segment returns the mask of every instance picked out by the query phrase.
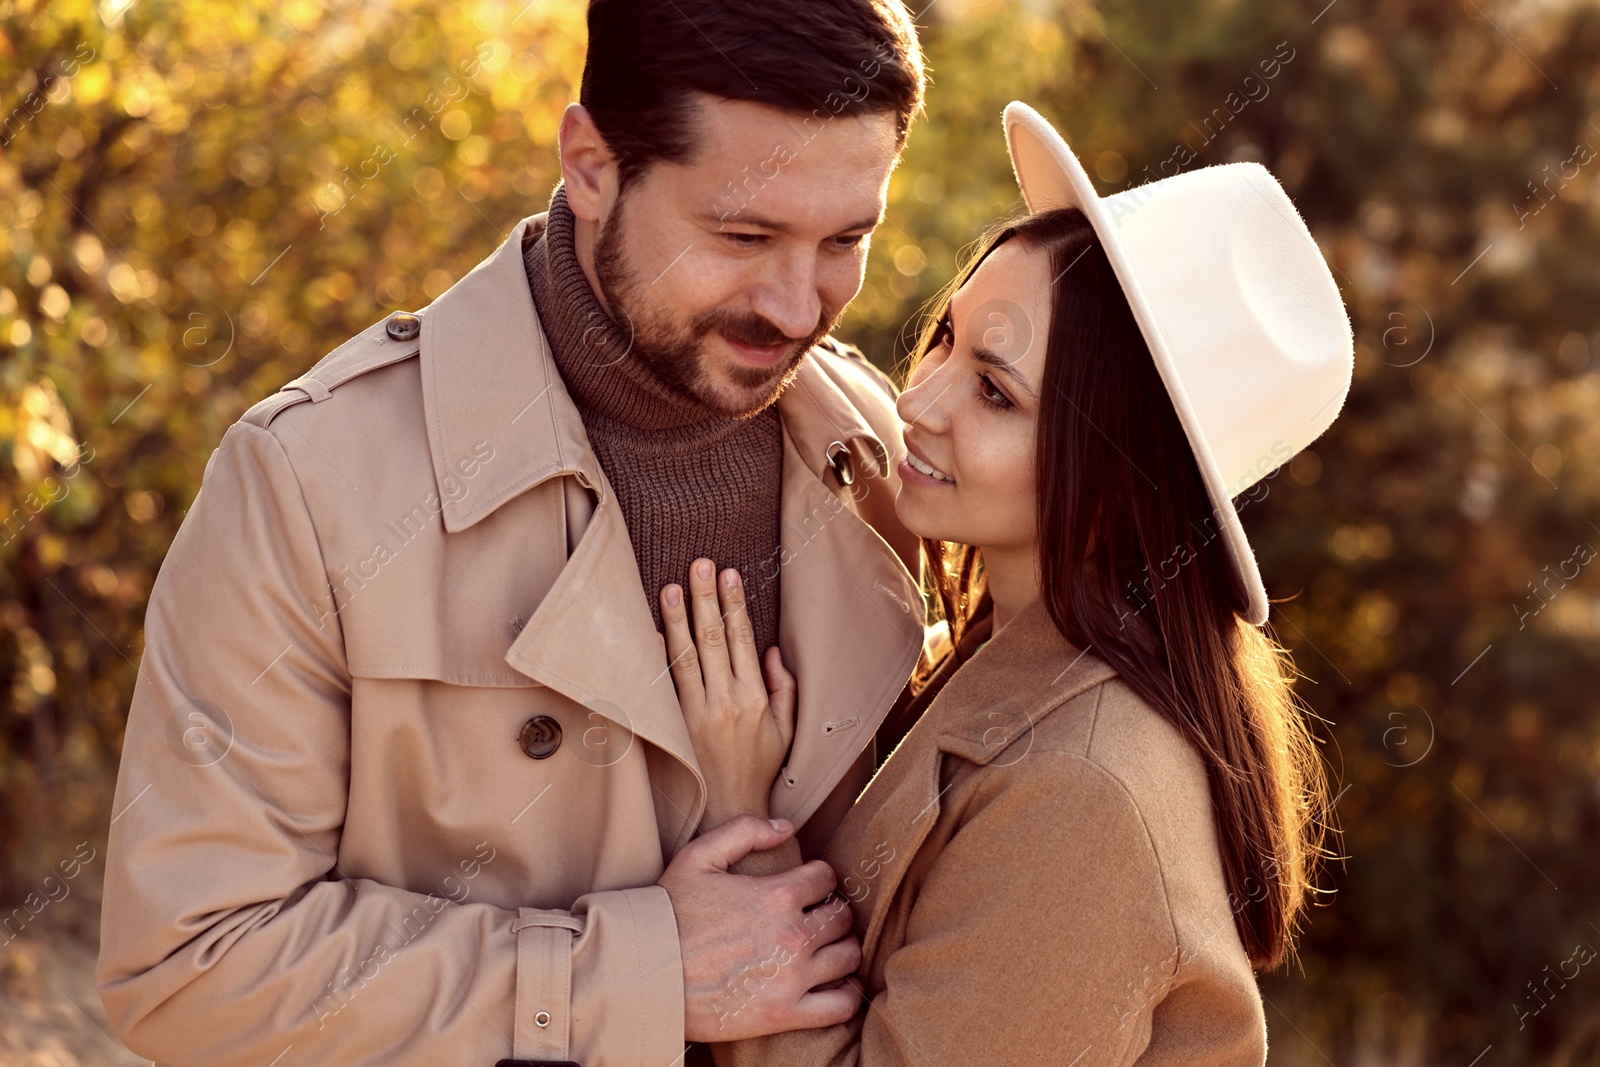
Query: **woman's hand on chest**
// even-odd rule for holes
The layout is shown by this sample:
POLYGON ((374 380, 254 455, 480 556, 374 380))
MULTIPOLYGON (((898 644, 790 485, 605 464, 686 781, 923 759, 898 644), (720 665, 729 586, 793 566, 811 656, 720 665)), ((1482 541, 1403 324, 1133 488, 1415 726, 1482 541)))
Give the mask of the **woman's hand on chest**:
POLYGON ((717 575, 712 560, 700 559, 691 564, 687 595, 678 585, 668 585, 660 592, 666 651, 683 714, 708 789, 707 806, 701 825, 710 829, 743 812, 767 818, 769 792, 788 752, 795 732, 796 684, 776 647, 767 650, 764 660, 756 651, 742 577, 730 568, 717 575))

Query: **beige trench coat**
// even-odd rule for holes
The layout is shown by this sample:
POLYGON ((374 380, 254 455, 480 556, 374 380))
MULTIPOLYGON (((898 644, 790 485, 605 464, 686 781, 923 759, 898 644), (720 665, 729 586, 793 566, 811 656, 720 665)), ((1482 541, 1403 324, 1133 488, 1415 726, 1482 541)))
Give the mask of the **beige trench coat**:
MULTIPOLYGON (((867 1008, 845 1024, 711 1047, 718 1067, 916 1067, 979 1064, 1067 1067, 1261 1067, 1267 1054, 1263 1006, 1237 929, 1221 866, 1205 768, 1196 749, 1094 654, 1080 654, 1057 631, 1038 599, 953 674, 847 815, 824 855, 838 874, 862 941, 867 1008)), ((728 997, 731 1012, 760 984, 758 972, 728 997)))
MULTIPOLYGON (((223 438, 150 596, 143 663, 129 717, 110 837, 98 982, 113 1024, 131 1048, 164 1064, 492 1065, 502 1057, 574 1060, 588 1067, 667 1067, 683 1053, 682 972, 674 913, 656 878, 698 827, 706 793, 636 567, 627 528, 541 333, 520 254, 543 226, 537 215, 419 316, 419 336, 380 321, 246 414, 223 438)), ((815 349, 777 405, 783 422, 782 547, 760 579, 781 582, 780 648, 799 682, 798 729, 771 811, 797 821, 813 855, 871 774, 873 731, 906 682, 923 640, 915 541, 893 517, 901 426, 883 382, 846 354, 815 349)))

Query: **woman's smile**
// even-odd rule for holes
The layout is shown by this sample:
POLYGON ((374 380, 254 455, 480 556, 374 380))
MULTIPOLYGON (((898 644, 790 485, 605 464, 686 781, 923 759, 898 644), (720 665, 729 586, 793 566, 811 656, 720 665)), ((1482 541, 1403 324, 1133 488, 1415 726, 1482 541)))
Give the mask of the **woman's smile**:
POLYGON ((932 487, 954 486, 955 482, 954 478, 934 466, 924 458, 914 443, 908 437, 907 441, 908 455, 901 465, 900 474, 903 482, 913 485, 932 487))

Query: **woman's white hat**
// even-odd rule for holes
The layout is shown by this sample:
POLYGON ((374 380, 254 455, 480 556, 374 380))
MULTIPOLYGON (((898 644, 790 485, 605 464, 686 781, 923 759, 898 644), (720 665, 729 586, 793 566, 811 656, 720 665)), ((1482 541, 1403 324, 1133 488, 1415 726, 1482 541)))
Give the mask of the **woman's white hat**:
POLYGON ((1199 168, 1101 198, 1062 136, 1035 109, 1014 100, 1003 111, 1008 148, 1021 191, 1031 212, 1077 207, 1091 223, 1123 288, 1196 456, 1226 545, 1249 597, 1245 618, 1259 626, 1270 611, 1260 571, 1232 501, 1319 437, 1335 419, 1348 392, 1353 374, 1353 337, 1344 306, 1328 266, 1293 203, 1270 172, 1257 163, 1234 163, 1199 168))

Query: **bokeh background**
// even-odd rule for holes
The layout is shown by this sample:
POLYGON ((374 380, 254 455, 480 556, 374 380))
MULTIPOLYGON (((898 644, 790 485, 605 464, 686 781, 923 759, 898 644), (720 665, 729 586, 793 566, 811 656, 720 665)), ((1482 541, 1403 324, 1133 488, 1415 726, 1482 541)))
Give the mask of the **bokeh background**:
MULTIPOLYGON (((868 281, 841 331, 887 368, 899 362, 915 311, 953 272, 961 250, 989 220, 1018 206, 998 123, 1003 103, 1021 97, 1057 121, 1107 192, 1174 170, 1247 158, 1267 163, 1286 185, 1334 268, 1358 337, 1355 390, 1333 431, 1276 476, 1244 515, 1275 596, 1273 626, 1304 674, 1299 690, 1321 719, 1342 833, 1297 962, 1263 979, 1274 1064, 1600 1064, 1600 835, 1600 566, 1600 378, 1595 363, 1600 212, 1600 4, 1566 0, 913 0, 934 79, 873 246, 868 281)), ((519 218, 542 208, 558 174, 554 131, 582 70, 584 6, 577 0, 0 0, 0 917, 23 915, 0 933, 0 1059, 9 1064, 134 1063, 109 1036, 89 977, 111 793, 150 585, 223 430, 252 404, 389 310, 423 306, 494 248, 519 218)))

